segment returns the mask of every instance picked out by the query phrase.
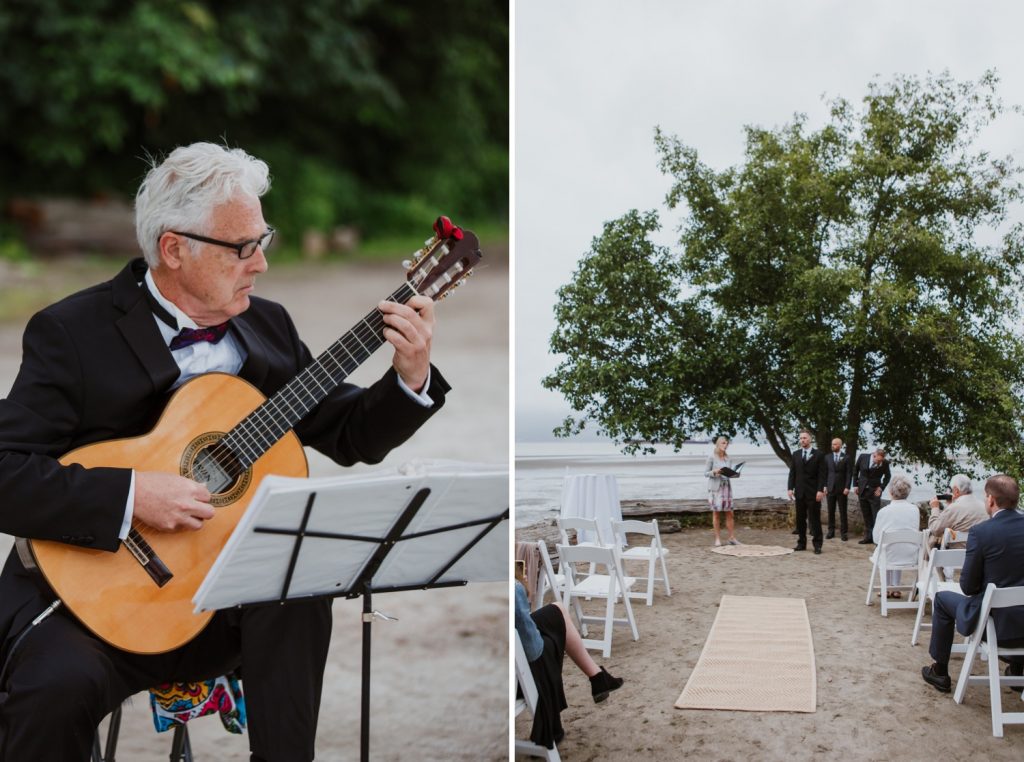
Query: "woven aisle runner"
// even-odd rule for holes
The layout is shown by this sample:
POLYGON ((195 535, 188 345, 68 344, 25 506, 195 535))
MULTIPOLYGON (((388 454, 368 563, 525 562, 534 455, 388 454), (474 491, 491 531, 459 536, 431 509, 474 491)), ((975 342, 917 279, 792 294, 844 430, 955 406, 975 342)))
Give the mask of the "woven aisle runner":
POLYGON ((784 548, 779 546, 745 545, 727 545, 719 547, 712 547, 712 552, 722 555, 741 557, 764 557, 791 554, 794 552, 792 548, 784 548))
POLYGON ((719 610, 697 664, 675 705, 679 709, 715 709, 753 711, 815 712, 816 708, 816 673, 811 632, 804 599, 736 596, 722 596, 719 610))

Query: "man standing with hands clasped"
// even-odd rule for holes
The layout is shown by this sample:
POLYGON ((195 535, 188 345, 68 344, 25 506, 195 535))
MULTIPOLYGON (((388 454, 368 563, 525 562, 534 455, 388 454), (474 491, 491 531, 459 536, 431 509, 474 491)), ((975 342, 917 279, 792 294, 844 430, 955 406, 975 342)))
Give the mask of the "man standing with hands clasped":
POLYGON ((826 457, 826 489, 828 513, 828 527, 826 539, 834 539, 836 525, 835 520, 836 508, 838 504, 840 517, 840 537, 844 543, 848 538, 848 517, 847 513, 850 475, 850 463, 848 455, 842 451, 843 441, 839 438, 833 438, 831 445, 832 452, 826 457))
POLYGON ((798 540, 795 551, 806 550, 807 523, 809 518, 810 523, 814 553, 820 555, 823 541, 821 525, 820 504, 824 493, 826 473, 825 460, 822 453, 811 447, 811 434, 806 430, 801 430, 799 437, 800 448, 793 450, 788 483, 788 495, 793 500, 795 496, 798 540))
POLYGON ((864 538, 857 544, 873 544, 874 519, 880 509, 881 497, 891 478, 890 464, 885 458, 885 449, 879 445, 872 454, 864 453, 858 456, 855 470, 854 493, 858 495, 860 507, 864 522, 864 538))

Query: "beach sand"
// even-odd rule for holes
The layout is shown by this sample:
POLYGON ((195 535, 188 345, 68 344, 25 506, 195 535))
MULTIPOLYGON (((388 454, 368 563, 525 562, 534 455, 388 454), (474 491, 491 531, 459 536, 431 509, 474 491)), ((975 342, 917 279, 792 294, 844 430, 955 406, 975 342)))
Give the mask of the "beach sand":
MULTIPOLYGON (((987 685, 970 687, 963 706, 923 682, 919 669, 930 662, 926 629, 918 646, 910 646, 915 610, 897 610, 882 618, 877 604, 864 606, 872 546, 827 539, 822 556, 806 552, 766 558, 736 558, 711 553, 712 531, 695 529, 662 536, 667 550, 671 598, 659 587, 652 607, 633 601, 640 639, 632 642, 628 627, 617 627, 609 659, 592 650, 595 660, 626 683, 602 704, 593 704, 587 679, 567 658, 563 672, 569 709, 561 714, 567 735, 558 748, 562 758, 573 762, 622 759, 779 760, 842 759, 846 760, 1021 759, 1024 755, 1024 727, 1008 726, 1002 739, 992 737, 987 685), (725 594, 805 598, 809 614, 817 672, 817 712, 809 714, 674 709, 674 705, 697 662, 721 600, 725 594)), ((796 538, 786 530, 740 529, 736 532, 741 543, 793 547, 796 538)), ((1024 711, 1018 696, 1004 689, 1004 710, 1024 711)), ((527 737, 530 724, 523 713, 516 721, 516 737, 527 737)), ((518 530, 518 540, 530 540, 537 528, 518 530)), ((955 657, 950 664, 956 678, 962 661, 955 657)), ((590 602, 595 614, 604 602, 590 602)))
MULTIPOLYGON (((374 760, 487 760, 508 758, 508 591, 505 583, 486 583, 457 588, 376 595, 373 607, 400 620, 373 625, 371 754, 374 760)), ((484 244, 486 265, 437 308, 438 323, 431 356, 453 388, 445 408, 381 465, 395 467, 411 459, 452 459, 508 463, 508 255, 484 244)), ((276 266, 257 283, 257 293, 285 304, 314 355, 325 348, 403 281, 404 273, 397 260, 393 266, 324 264, 276 266)), ((360 602, 338 600, 334 606, 334 627, 317 738, 317 760, 358 760, 360 704, 360 602)), ((133 762, 159 762, 168 758, 171 734, 155 735, 146 694, 137 695, 125 712, 117 758, 133 762)), ((227 734, 213 716, 190 724, 196 760, 248 760, 247 739, 227 734)), ((6 395, 20 363, 23 319, 0 324, 0 395, 6 395)), ((120 264, 114 263, 100 270, 90 269, 78 275, 82 283, 61 282, 48 287, 58 294, 113 276, 120 264)), ((352 377, 353 383, 370 384, 389 366, 391 353, 383 349, 352 377)), ((339 474, 342 470, 316 453, 309 454, 312 476, 339 474)), ((6 555, 11 539, 0 534, 0 550, 6 555)))

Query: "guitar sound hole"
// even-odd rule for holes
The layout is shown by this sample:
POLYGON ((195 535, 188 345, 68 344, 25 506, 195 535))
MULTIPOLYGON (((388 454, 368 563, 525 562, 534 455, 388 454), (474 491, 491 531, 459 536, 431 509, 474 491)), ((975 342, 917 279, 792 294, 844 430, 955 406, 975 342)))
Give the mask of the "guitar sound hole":
POLYGON ((214 443, 199 450, 192 464, 192 478, 206 486, 212 495, 222 494, 229 491, 243 474, 245 470, 230 449, 218 443, 214 443))

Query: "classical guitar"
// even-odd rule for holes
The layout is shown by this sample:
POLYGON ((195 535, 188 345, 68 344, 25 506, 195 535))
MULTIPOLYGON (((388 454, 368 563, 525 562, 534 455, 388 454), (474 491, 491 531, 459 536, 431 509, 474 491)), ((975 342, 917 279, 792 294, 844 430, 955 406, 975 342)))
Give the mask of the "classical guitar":
MULTIPOLYGON (((160 532, 137 521, 115 554, 52 541, 19 540, 19 552, 37 567, 64 604, 94 635, 123 650, 139 653, 162 653, 188 642, 204 628, 213 612, 195 615, 190 601, 241 517, 264 476, 271 474, 299 477, 308 476, 307 460, 293 427, 384 343, 382 313, 374 309, 269 399, 244 380, 220 372, 191 379, 174 393, 153 430, 143 436, 97 443, 72 450, 59 460, 63 463, 177 473, 207 485, 216 514, 197 532, 160 532)), ((387 298, 403 304, 418 293, 439 300, 464 280, 482 257, 477 237, 441 217, 434 225, 435 233, 408 266, 406 282, 387 298)))

